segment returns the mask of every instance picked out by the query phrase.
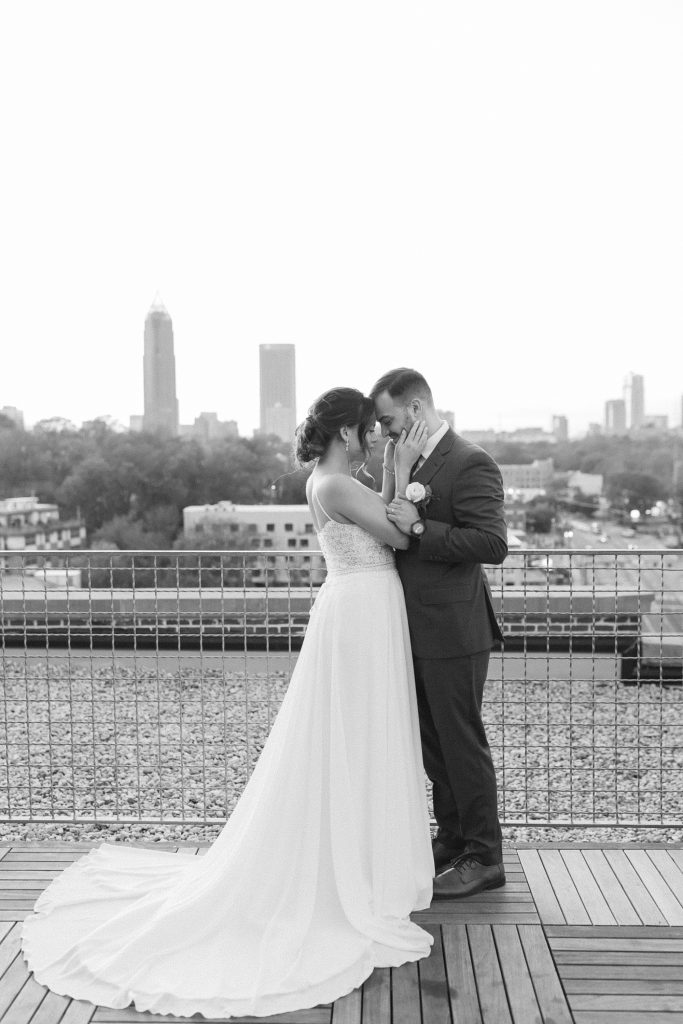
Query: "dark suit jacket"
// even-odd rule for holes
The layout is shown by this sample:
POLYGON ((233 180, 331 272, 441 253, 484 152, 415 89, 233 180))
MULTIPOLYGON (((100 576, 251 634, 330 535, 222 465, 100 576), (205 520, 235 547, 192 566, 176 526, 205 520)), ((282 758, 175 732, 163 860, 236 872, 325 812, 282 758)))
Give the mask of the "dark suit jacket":
POLYGON ((493 610, 490 588, 481 564, 500 564, 507 555, 507 533, 504 515, 504 492, 500 470, 489 453, 449 430, 412 479, 432 488, 432 496, 423 513, 426 529, 421 539, 413 539, 408 550, 396 552, 397 567, 404 587, 413 654, 421 658, 441 658, 462 656, 491 648, 502 635, 493 610))

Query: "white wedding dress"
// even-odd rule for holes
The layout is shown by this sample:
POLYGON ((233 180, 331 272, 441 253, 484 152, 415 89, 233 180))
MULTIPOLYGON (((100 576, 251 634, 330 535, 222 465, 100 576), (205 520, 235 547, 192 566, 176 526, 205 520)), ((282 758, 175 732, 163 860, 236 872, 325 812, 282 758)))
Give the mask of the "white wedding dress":
POLYGON ((283 702, 257 764, 230 819, 204 857, 103 844, 67 868, 40 897, 23 927, 23 953, 38 982, 62 994, 108 1007, 188 1016, 198 1012, 208 1018, 274 1014, 331 1002, 359 986, 376 967, 396 966, 428 956, 433 938, 408 918, 411 911, 428 907, 432 893, 433 866, 415 694, 403 593, 391 550, 359 527, 327 518, 318 535, 329 573, 313 606, 306 636, 283 702))

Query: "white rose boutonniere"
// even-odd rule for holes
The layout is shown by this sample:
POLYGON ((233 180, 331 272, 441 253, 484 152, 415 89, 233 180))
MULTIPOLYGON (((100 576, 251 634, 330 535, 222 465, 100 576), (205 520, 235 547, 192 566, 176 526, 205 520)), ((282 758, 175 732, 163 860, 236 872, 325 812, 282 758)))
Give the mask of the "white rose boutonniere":
POLYGON ((406 489, 405 496, 410 502, 414 504, 420 513, 423 514, 432 497, 432 491, 429 485, 424 485, 417 481, 410 482, 406 489))
POLYGON ((421 482, 410 482, 406 489, 406 498, 413 503, 417 503, 423 500, 426 496, 426 488, 421 482))

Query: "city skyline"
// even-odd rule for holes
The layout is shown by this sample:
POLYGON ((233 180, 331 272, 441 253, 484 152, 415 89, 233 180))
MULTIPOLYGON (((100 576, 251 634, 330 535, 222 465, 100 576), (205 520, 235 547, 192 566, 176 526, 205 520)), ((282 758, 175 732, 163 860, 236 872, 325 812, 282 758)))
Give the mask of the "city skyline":
POLYGON ((348 384, 366 391, 392 365, 416 366, 431 381, 437 406, 454 410, 457 429, 549 427, 555 414, 567 416, 572 437, 603 420, 604 400, 620 397, 623 374, 631 369, 647 378, 647 409, 679 423, 682 385, 675 360, 683 339, 680 281, 683 277, 683 135, 670 129, 683 118, 683 5, 667 1, 583 0, 568 6, 533 0, 508 3, 359 4, 225 4, 208 0, 196 13, 175 0, 132 6, 38 1, 7 7, 2 27, 11 41, 0 67, 0 86, 12 97, 2 128, 6 158, 0 170, 3 371, 0 404, 23 409, 27 422, 59 414, 81 422, 107 413, 124 423, 144 406, 139 360, 140 318, 157 288, 172 311, 181 423, 211 409, 246 435, 258 428, 259 345, 296 344, 298 416, 328 387, 348 384))
MULTIPOLYGON (((144 337, 143 382, 146 396, 145 415, 131 413, 117 421, 121 428, 136 431, 147 429, 174 435, 202 437, 206 440, 263 432, 275 434, 285 441, 294 436, 294 429, 303 416, 296 415, 296 345, 274 343, 259 345, 259 382, 255 398, 259 408, 258 424, 250 431, 241 430, 235 418, 221 422, 216 412, 205 409, 195 417, 195 424, 181 424, 178 417, 179 400, 176 393, 174 344, 172 318, 157 294, 145 320, 144 337)), ((681 418, 654 412, 645 405, 645 376, 631 371, 623 379, 623 398, 603 400, 601 417, 589 421, 584 431, 571 430, 571 418, 563 413, 552 413, 548 423, 526 422, 509 428, 484 424, 477 427, 457 424, 452 410, 448 412, 448 423, 458 431, 470 435, 517 434, 521 435, 546 434, 561 441, 597 433, 622 434, 648 426, 660 429, 683 429, 683 393, 675 405, 681 418)), ((21 427, 24 423, 24 411, 6 404, 0 411, 21 427)), ((74 421, 68 415, 60 414, 54 418, 74 421)), ((90 418, 111 419, 107 413, 90 418)))

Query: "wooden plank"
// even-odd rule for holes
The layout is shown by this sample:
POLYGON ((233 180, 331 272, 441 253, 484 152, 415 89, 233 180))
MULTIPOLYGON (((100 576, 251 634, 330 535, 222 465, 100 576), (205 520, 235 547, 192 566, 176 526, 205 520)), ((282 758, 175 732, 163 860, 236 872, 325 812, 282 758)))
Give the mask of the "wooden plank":
POLYGON ((92 1004, 82 1001, 73 1000, 69 1005, 62 1019, 58 1024, 88 1024, 92 1020, 95 1008, 92 1004))
POLYGON ((0 862, 4 858, 9 851, 10 847, 0 847, 0 862))
POLYGON ((483 914, 463 911, 462 913, 450 915, 447 919, 437 913, 422 913, 413 919, 423 927, 427 924, 436 924, 457 923, 487 925, 500 924, 540 924, 540 920, 537 914, 498 915, 489 913, 483 914))
POLYGON ((668 852, 671 857, 680 869, 683 872, 683 850, 670 847, 668 847, 668 852))
POLYGON ((12 926, 10 923, 2 923, 0 926, 0 945, 11 930, 12 926))
POLYGON ((17 956, 5 972, 0 980, 0 1020, 17 997, 27 980, 28 976, 28 970, 22 958, 17 956))
POLYGON ((467 930, 482 1015, 485 1021, 495 1021, 495 1024, 513 1024, 505 991, 505 987, 496 951, 491 928, 486 925, 470 925, 467 930))
MULTIPOLYGON (((411 962, 391 970, 392 1014, 392 1024, 415 1024, 421 1022, 421 1010, 418 966, 416 962, 411 962)), ((333 1024, 337 1024, 336 1018, 333 1016, 333 1024)), ((358 1018, 360 1023, 360 1012, 358 1018)))
POLYGON ((625 854, 643 882, 651 896, 670 925, 683 925, 683 907, 678 901, 646 851, 640 850, 628 850, 625 854))
POLYGON ((46 888, 45 884, 36 883, 34 880, 26 878, 22 876, 15 876, 17 877, 0 880, 0 893, 4 893, 11 894, 11 898, 15 898, 16 891, 22 889, 38 893, 42 892, 46 888))
POLYGON ((23 864, 28 867, 44 867, 48 864, 56 869, 61 869, 69 864, 73 864, 75 860, 79 860, 85 855, 85 851, 78 853, 66 853, 60 854, 55 851, 51 853, 17 853, 13 851, 7 855, 2 862, 3 868, 9 867, 13 864, 23 864))
MULTIPOLYGON (((466 897, 467 904, 472 905, 481 902, 489 902, 499 905, 522 902, 533 902, 533 898, 527 884, 523 882, 513 883, 514 889, 508 885, 497 890, 486 890, 466 897)), ((451 905, 460 903, 464 900, 440 900, 435 902, 451 905)))
POLYGON ((253 1024, 260 1019, 270 1024, 330 1024, 331 1008, 327 1005, 313 1008, 272 1015, 262 1018, 251 1016, 241 1016, 226 1018, 203 1018, 200 1014, 189 1017, 178 1017, 138 1011, 131 1007, 117 1010, 103 1007, 91 1008, 94 1012, 92 1019, 93 1024, 147 1024, 152 1021, 162 1024, 195 1024, 206 1019, 210 1019, 213 1024, 253 1024))
POLYGON ((561 850, 541 850, 540 857, 565 918, 567 924, 589 924, 591 921, 572 878, 562 858, 561 850))
POLYGON ((683 870, 676 863, 668 851, 660 850, 648 851, 648 855, 676 897, 679 903, 683 903, 683 870))
POLYGON ((550 944, 553 951, 558 950, 616 951, 631 952, 637 951, 683 953, 683 939, 670 939, 664 936, 660 939, 627 937, 622 938, 617 935, 610 937, 591 937, 566 935, 553 938, 550 944))
POLYGON ((579 893, 592 925, 613 925, 617 923, 616 919, 610 908, 608 903, 580 850, 561 850, 560 855, 579 893))
POLYGON ((428 925, 425 930, 429 931, 433 938, 434 942, 429 956, 420 960, 418 964, 418 970, 423 1024, 450 1024, 451 1020, 448 999, 448 990, 446 978, 441 930, 440 926, 428 925))
POLYGON ((362 989, 358 988, 337 1000, 333 1005, 331 1017, 332 1024, 361 1024, 362 1014, 362 989))
POLYGON ((46 853, 63 855, 76 854, 82 855, 91 849, 101 846, 103 842, 80 842, 65 841, 61 842, 16 842, 11 844, 8 857, 17 852, 21 855, 26 853, 42 855, 46 853))
MULTIPOLYGON (((558 950, 553 950, 554 961, 559 965, 568 964, 601 965, 600 964, 652 966, 668 966, 677 965, 683 968, 683 954, 650 953, 642 951, 628 952, 619 951, 575 950, 566 951, 558 950)), ((560 974, 562 970, 560 965, 560 974)))
POLYGON ((363 985, 363 1012, 362 1019, 365 1024, 391 1024, 391 1007, 390 968, 376 968, 363 985))
POLYGON ((590 937, 594 938, 603 937, 609 938, 614 937, 627 938, 625 937, 643 938, 650 937, 660 939, 683 939, 683 928, 672 926, 664 930, 658 926, 555 926, 545 926, 544 931, 549 938, 560 936, 590 937))
POLYGON ((2 976, 6 970, 19 954, 21 946, 21 927, 13 922, 1 925, 3 929, 8 928, 0 944, 0 976, 2 976))
POLYGON ((10 1024, 10 1021, 22 1024, 31 1020, 33 1015, 43 1001, 47 990, 36 982, 34 977, 30 975, 19 993, 12 1003, 5 1015, 5 1021, 10 1024))
POLYGON ((12 910, 12 911, 0 909, 0 922, 4 922, 9 921, 13 922, 22 921, 31 913, 31 910, 12 910))
POLYGON ((520 851, 520 859, 541 920, 545 924, 566 924, 565 918, 537 850, 520 851))
POLYGON ((601 849, 647 848, 658 849, 683 849, 683 843, 664 841, 660 842, 654 841, 639 841, 627 842, 618 840, 610 841, 603 840, 597 841, 573 841, 569 843, 566 839, 555 841, 531 841, 527 842, 519 841, 515 842, 515 848, 518 852, 525 849, 549 848, 564 849, 571 848, 592 849, 596 848, 601 849))
MULTIPOLYGON (((615 1019, 615 1013, 608 1011, 591 1010, 586 1012, 574 1011, 574 1018, 575 1024, 654 1024, 652 1016, 648 1011, 640 1012, 620 1012, 618 1018, 615 1019)), ((662 1024, 683 1024, 683 1013, 669 1013, 662 1020, 662 1024)))
POLYGON ((59 1024, 70 1001, 68 997, 62 996, 52 991, 48 991, 43 1001, 31 1019, 30 1024, 59 1024))
POLYGON ((543 1019, 537 1001, 529 970, 517 928, 513 926, 495 925, 493 931, 496 949, 506 989, 507 997, 513 1021, 526 1024, 543 1024, 543 1019))
POLYGON ((58 875, 64 870, 64 866, 54 869, 47 869, 43 867, 36 867, 32 866, 28 867, 18 864, 13 864, 6 867, 0 864, 0 880, 5 878, 26 877, 44 878, 49 881, 58 875))
POLYGON ((633 964, 625 965, 606 964, 602 965, 588 964, 562 964, 559 973, 564 983, 568 979, 628 979, 632 980, 641 979, 647 980, 654 978, 662 980, 670 979, 674 981, 680 980, 683 975, 680 966, 664 966, 660 965, 650 966, 637 965, 633 964))
MULTIPOLYGON (((419 923, 423 916, 431 918, 437 918, 445 923, 454 918, 460 919, 471 914, 480 915, 493 915, 504 921, 520 914, 537 916, 536 906, 533 901, 526 901, 503 903, 495 903, 463 899, 461 900, 454 900, 446 907, 441 907, 441 901, 436 901, 426 910, 411 914, 412 920, 419 923)), ((6 898, 11 898, 11 894, 7 893, 6 898)))
POLYGON ((627 895, 601 849, 585 849, 581 852, 604 896, 617 923, 621 925, 640 924, 640 918, 629 900, 627 895))
POLYGON ((650 925, 666 925, 667 921, 648 892, 645 886, 627 857, 625 852, 621 850, 607 850, 605 855, 615 874, 619 879, 631 903, 641 919, 642 923, 650 925))
POLYGON ((563 977, 563 986, 566 993, 576 994, 583 993, 610 994, 666 994, 674 996, 683 996, 683 980, 680 976, 675 980, 654 978, 642 979, 625 978, 611 979, 571 979, 563 977))
MULTIPOLYGON (((652 1014, 677 1011, 683 1013, 683 997, 662 995, 625 995, 621 996, 617 994, 604 995, 594 994, 575 994, 568 1000, 572 1011, 584 1010, 635 1011, 650 1011, 650 1024, 652 1024, 652 1014)), ((669 1024, 668 1017, 665 1024, 669 1024)))
POLYGON ((518 930, 533 983, 543 1020, 555 1024, 572 1024, 572 1017, 564 995, 555 964, 541 927, 535 926, 520 926, 518 930))
MULTIPOLYGON (((482 1024, 482 1020, 467 932, 467 926, 463 924, 449 924, 442 925, 442 934, 447 982, 454 1024, 482 1024)), ((419 1022, 420 1018, 416 1016, 413 1021, 419 1022)))

